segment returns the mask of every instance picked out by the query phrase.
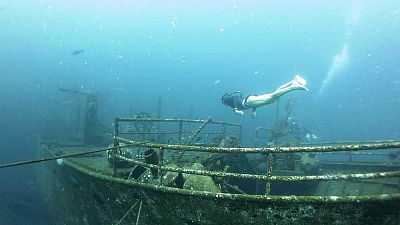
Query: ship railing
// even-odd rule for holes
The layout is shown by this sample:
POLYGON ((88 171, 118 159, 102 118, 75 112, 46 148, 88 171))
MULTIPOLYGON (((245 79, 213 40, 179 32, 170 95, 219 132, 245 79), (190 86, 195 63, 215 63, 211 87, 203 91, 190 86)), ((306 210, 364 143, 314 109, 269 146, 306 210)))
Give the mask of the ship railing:
MULTIPOLYGON (((332 145, 344 145, 367 144, 377 144, 382 143, 397 142, 397 140, 376 140, 354 141, 329 141, 323 142, 311 140, 312 141, 309 140, 299 144, 303 146, 332 145)), ((348 161, 353 161, 354 157, 365 156, 369 157, 370 156, 381 156, 389 158, 393 155, 389 152, 365 152, 343 151, 337 151, 335 152, 324 152, 324 154, 335 155, 341 155, 339 156, 345 155, 348 159, 348 161)), ((258 127, 255 130, 255 137, 254 141, 255 147, 258 147, 260 143, 260 140, 266 139, 270 137, 270 136, 261 135, 261 132, 265 131, 270 132, 271 132, 272 128, 258 127)))
MULTIPOLYGON (((141 118, 116 118, 114 124, 114 146, 113 155, 119 155, 121 147, 118 138, 125 137, 129 137, 129 139, 140 140, 147 142, 148 139, 158 143, 165 141, 158 137, 162 135, 173 135, 171 139, 167 137, 167 142, 177 143, 187 145, 215 145, 220 143, 207 143, 207 141, 199 143, 198 141, 202 136, 213 137, 218 137, 223 138, 229 136, 234 138, 240 144, 242 133, 242 127, 240 124, 218 121, 213 120, 209 118, 206 120, 180 119, 141 118), (124 129, 123 125, 129 125, 133 123, 135 129, 128 130, 124 129), (156 129, 150 128, 152 123, 157 123, 156 129), (124 124, 120 123, 125 122, 124 124)), ((183 157, 184 151, 175 151, 175 155, 179 161, 183 157)), ((113 159, 113 167, 115 173, 117 168, 115 162, 115 156, 113 159)))
POLYGON ((241 125, 233 123, 219 121, 215 121, 210 118, 206 120, 180 119, 171 119, 149 118, 116 118, 114 122, 114 137, 125 135, 139 135, 146 140, 148 139, 148 135, 160 136, 161 135, 174 135, 177 139, 177 143, 190 144, 196 139, 198 135, 230 135, 234 137, 240 142, 242 134, 242 129, 241 125), (145 128, 148 124, 157 123, 156 129, 134 129, 127 131, 121 130, 121 122, 125 122, 132 123, 136 126, 141 123, 145 128), (172 127, 174 130, 162 130, 161 124, 176 124, 176 127, 172 127), (210 126, 212 125, 219 126, 219 131, 215 129, 211 131, 205 129, 206 126, 210 126), (194 131, 192 127, 197 124, 201 124, 199 128, 194 131), (187 127, 191 126, 191 129, 187 127))
POLYGON ((301 153, 318 152, 322 153, 333 152, 339 152, 358 151, 369 150, 373 151, 385 149, 393 149, 400 148, 400 141, 394 141, 375 143, 362 144, 362 143, 342 145, 322 146, 287 147, 273 147, 251 148, 237 148, 211 147, 187 145, 167 144, 145 143, 122 138, 115 135, 114 140, 117 147, 125 147, 118 144, 123 142, 129 146, 138 146, 160 150, 162 156, 165 149, 166 150, 191 151, 199 152, 220 153, 252 153, 265 154, 267 163, 267 171, 265 175, 258 175, 238 173, 234 173, 204 170, 198 170, 165 166, 163 162, 157 165, 149 164, 132 159, 127 158, 117 154, 114 155, 115 158, 152 169, 157 169, 163 172, 166 171, 178 172, 191 174, 213 176, 260 180, 266 181, 265 195, 271 195, 271 182, 283 181, 285 182, 308 181, 350 180, 379 178, 392 177, 400 177, 400 171, 375 172, 369 173, 339 174, 319 175, 297 176, 278 176, 272 175, 272 154, 287 153, 301 153))

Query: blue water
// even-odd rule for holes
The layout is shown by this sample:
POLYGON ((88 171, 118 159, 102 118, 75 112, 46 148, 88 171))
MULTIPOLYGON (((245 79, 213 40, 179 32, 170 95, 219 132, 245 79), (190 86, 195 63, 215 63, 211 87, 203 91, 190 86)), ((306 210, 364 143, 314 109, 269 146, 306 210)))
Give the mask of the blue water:
MULTIPOLYGON (((100 112, 102 122, 109 126, 115 116, 128 116, 129 112, 144 109, 156 113, 158 97, 162 97, 162 117, 172 117, 204 119, 210 116, 214 119, 239 123, 244 126, 244 145, 252 145, 255 127, 272 125, 276 120, 276 103, 257 109, 257 118, 251 119, 249 111, 242 117, 235 115, 231 109, 221 104, 220 98, 223 93, 240 90, 246 95, 272 92, 280 85, 291 80, 295 74, 301 74, 308 82, 309 92, 301 91, 292 92, 282 97, 281 102, 285 102, 288 97, 292 98, 294 103, 293 115, 300 124, 317 135, 321 141, 399 139, 400 109, 400 3, 396 0, 370 1, 207 1, 95 1, 91 0, 53 1, 26 1, 2 0, 0 4, 0 138, 0 163, 30 159, 35 157, 36 138, 53 109, 51 104, 60 96, 59 87, 98 92, 101 101, 100 112), (344 55, 341 61, 335 62, 335 57, 344 55), (73 51, 83 49, 82 53, 74 55, 73 51)), ((20 196, 36 196, 35 165, 1 170, 1 195, 20 196)), ((23 224, 39 224, 33 217, 42 224, 50 223, 45 213, 23 212, 16 210, 23 224)), ((43 203, 41 198, 30 200, 41 207, 43 203)), ((19 219, 5 218, 17 224, 19 219)))

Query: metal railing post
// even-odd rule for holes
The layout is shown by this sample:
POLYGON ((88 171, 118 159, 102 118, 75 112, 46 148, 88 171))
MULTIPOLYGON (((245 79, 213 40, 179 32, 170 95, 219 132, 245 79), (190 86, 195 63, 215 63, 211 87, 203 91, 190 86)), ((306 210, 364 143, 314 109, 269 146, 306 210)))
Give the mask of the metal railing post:
POLYGON ((159 153, 160 158, 159 163, 160 179, 160 185, 163 186, 163 182, 164 170, 162 169, 164 164, 164 148, 160 148, 160 155, 159 153))
POLYGON ((179 140, 177 141, 180 143, 182 143, 182 134, 183 122, 181 121, 179 121, 178 136, 179 140))
POLYGON ((268 152, 267 155, 267 174, 266 184, 265 195, 270 195, 271 193, 271 185, 272 169, 272 164, 273 162, 272 153, 268 152))
POLYGON ((119 118, 115 118, 114 125, 114 149, 112 150, 113 164, 113 171, 115 175, 117 173, 117 169, 115 159, 115 155, 119 146, 119 140, 117 138, 119 135, 119 118))

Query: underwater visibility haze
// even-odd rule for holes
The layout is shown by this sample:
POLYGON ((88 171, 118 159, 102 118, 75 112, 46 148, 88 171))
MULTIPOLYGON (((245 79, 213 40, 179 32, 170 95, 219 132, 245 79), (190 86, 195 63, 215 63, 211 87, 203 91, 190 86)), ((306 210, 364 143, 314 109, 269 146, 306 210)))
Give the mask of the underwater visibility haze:
MULTIPOLYGON (((269 93, 298 74, 307 80, 309 91, 295 91, 283 96, 279 102, 282 108, 289 98, 293 105, 292 117, 320 141, 398 140, 400 136, 400 2, 396 0, 319 1, 315 0, 295 1, 224 1, 192 0, 152 1, 138 0, 95 1, 1 0, 0 5, 0 157, 0 164, 36 158, 37 139, 53 115, 68 117, 54 107, 59 104, 69 105, 59 88, 97 93, 99 98, 99 118, 104 125, 111 127, 115 116, 128 117, 144 109, 157 117, 157 100, 162 99, 162 118, 212 119, 238 123, 243 126, 243 146, 253 146, 255 128, 272 126, 276 121, 277 102, 257 109, 257 118, 251 118, 250 113, 240 116, 221 103, 221 95, 239 90, 245 95, 269 93)), ((51 209, 46 208, 46 199, 41 199, 35 179, 35 164, 0 170, 0 205, 8 210, 0 211, 0 224, 63 224, 51 220, 51 209)))

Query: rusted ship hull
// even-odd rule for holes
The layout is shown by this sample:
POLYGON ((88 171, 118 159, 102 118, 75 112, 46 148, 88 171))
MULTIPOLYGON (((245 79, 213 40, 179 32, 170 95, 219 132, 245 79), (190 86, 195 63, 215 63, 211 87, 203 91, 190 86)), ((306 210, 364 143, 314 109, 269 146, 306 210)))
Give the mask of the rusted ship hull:
POLYGON ((390 195, 382 195, 378 198, 344 196, 340 197, 333 197, 272 196, 213 193, 185 190, 178 191, 174 188, 149 185, 114 177, 102 171, 95 171, 85 165, 65 159, 63 165, 58 165, 55 161, 44 164, 40 179, 50 207, 61 224, 172 224, 200 224, 204 225, 213 224, 397 224, 400 219, 400 198, 398 194, 390 195))

